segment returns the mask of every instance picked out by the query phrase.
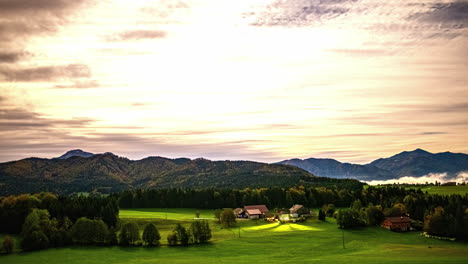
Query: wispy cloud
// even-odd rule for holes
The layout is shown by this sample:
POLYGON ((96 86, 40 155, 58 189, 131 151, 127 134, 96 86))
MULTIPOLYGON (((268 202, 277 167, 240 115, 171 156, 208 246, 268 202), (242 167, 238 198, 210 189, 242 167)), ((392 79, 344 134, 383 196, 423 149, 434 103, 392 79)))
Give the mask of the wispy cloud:
POLYGON ((18 69, 10 68, 0 68, 0 75, 3 75, 7 81, 30 82, 44 81, 48 81, 60 79, 88 78, 91 77, 91 73, 89 67, 85 65, 81 64, 71 64, 67 65, 49 66, 44 66, 29 68, 18 69))
POLYGON ((154 39, 165 38, 167 34, 167 32, 166 31, 158 30, 130 30, 128 31, 124 31, 107 37, 106 39, 109 41, 130 41, 135 40, 154 39))
POLYGON ((263 10, 261 9, 250 13, 246 13, 245 16, 254 18, 251 24, 255 26, 307 26, 315 24, 319 24, 331 19, 335 18, 348 12, 350 8, 343 3, 351 2, 355 2, 358 0, 336 0, 332 1, 310 0, 301 0, 299 1, 291 0, 285 1, 273 1, 265 6, 263 10))

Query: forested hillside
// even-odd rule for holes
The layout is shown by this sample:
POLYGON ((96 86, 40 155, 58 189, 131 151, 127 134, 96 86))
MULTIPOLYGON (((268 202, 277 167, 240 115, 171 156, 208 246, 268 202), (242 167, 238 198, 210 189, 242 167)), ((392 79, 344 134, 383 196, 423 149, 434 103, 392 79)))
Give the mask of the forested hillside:
POLYGON ((308 172, 293 166, 278 164, 270 164, 248 161, 212 161, 204 159, 171 159, 160 157, 150 157, 140 160, 132 160, 109 153, 84 157, 75 156, 65 159, 46 159, 32 158, 0 164, 0 195, 33 192, 48 191, 63 194, 97 191, 107 193, 136 188, 244 188, 251 188, 275 186, 290 186, 299 185, 332 186, 346 184, 351 184, 360 187, 362 184, 354 180, 339 180, 316 177, 308 172))

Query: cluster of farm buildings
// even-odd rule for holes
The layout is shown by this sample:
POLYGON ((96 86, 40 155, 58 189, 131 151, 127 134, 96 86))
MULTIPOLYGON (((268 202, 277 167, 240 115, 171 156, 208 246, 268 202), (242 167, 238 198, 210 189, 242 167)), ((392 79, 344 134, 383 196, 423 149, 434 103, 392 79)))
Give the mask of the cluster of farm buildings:
MULTIPOLYGON (((302 221, 312 216, 311 210, 307 208, 302 205, 297 204, 288 209, 278 210, 274 213, 270 212, 266 205, 253 205, 245 206, 242 208, 238 208, 234 209, 234 213, 237 218, 252 219, 264 219, 271 222, 277 221, 286 222, 297 222, 302 221)), ((411 220, 408 216, 404 215, 399 217, 386 217, 381 225, 386 228, 393 231, 410 231, 411 220)))

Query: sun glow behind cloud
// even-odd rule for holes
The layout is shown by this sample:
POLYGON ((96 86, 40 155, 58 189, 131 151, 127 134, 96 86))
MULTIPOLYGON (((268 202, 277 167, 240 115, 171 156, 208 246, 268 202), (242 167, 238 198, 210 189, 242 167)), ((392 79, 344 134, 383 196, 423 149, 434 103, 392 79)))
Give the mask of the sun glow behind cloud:
MULTIPOLYGON (((2 111, 26 110, 35 118, 4 119, 10 124, 0 138, 4 146, 0 154, 0 159, 6 160, 33 155, 54 156, 74 146, 97 152, 111 151, 133 158, 140 158, 149 155, 203 157, 215 159, 251 159, 271 161, 294 157, 333 157, 344 161, 363 162, 406 149, 420 147, 435 151, 468 151, 464 140, 467 136, 467 58, 462 51, 467 45, 466 15, 450 16, 446 14, 458 14, 457 8, 445 1, 440 8, 434 8, 436 1, 412 4, 399 1, 287 1, 110 1, 90 2, 58 12, 59 20, 48 33, 32 33, 20 41, 30 57, 11 63, 0 63, 0 88, 2 92, 2 111), (70 122, 89 118, 88 122, 70 122)), ((9 14, 16 23, 22 17, 22 10, 16 9, 9 14)))

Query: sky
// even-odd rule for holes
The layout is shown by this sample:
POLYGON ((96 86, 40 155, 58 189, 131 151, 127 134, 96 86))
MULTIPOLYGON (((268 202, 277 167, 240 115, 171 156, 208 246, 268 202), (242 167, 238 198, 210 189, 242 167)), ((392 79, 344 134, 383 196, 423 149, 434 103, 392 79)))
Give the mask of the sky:
POLYGON ((30 157, 56 157, 71 149, 78 148, 95 153, 110 152, 133 159, 155 156, 242 160, 272 162, 293 158, 329 158, 362 164, 406 150, 421 148, 433 152, 451 151, 468 153, 468 1, 442 0, 236 0, 196 0, 190 1, 168 0, 0 0, 0 162, 30 157))

